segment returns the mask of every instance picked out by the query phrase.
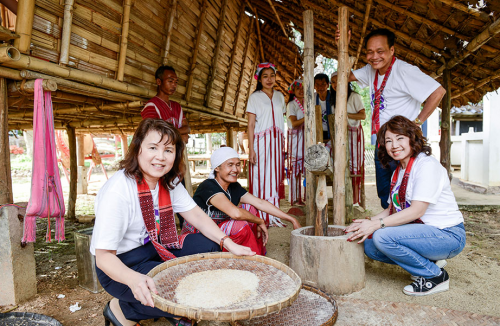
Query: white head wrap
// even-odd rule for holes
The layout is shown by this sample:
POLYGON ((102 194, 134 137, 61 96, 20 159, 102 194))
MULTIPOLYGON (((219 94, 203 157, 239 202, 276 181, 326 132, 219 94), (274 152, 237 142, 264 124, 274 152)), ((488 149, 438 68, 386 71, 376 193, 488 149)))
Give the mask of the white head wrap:
POLYGON ((335 76, 337 76, 338 72, 337 70, 336 72, 332 73, 330 79, 335 76))
POLYGON ((213 153, 210 160, 211 162, 211 171, 208 177, 210 179, 214 179, 215 177, 214 170, 226 161, 226 160, 234 158, 239 158, 239 155, 236 150, 235 150, 231 147, 222 147, 213 152, 213 153))

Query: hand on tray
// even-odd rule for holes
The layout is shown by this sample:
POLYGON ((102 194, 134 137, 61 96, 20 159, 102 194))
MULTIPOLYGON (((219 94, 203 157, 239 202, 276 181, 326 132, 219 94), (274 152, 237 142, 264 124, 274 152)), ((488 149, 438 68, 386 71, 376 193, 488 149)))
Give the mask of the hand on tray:
POLYGON ((142 305, 153 307, 154 309, 154 302, 152 297, 151 292, 158 294, 158 292, 155 286, 154 282, 152 278, 143 274, 138 273, 134 273, 134 275, 127 284, 132 291, 136 300, 140 301, 142 305))

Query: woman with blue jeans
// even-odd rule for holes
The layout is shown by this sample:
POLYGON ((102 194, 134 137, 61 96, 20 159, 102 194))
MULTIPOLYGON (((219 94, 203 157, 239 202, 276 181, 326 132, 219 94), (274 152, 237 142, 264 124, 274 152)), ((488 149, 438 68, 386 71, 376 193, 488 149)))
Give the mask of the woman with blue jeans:
POLYGON ((353 232, 347 241, 359 240, 358 244, 364 242, 365 253, 369 258, 391 264, 397 264, 410 273, 415 282, 402 290, 406 295, 421 296, 449 290, 449 277, 444 267, 447 259, 455 256, 463 250, 466 240, 462 214, 460 212, 450 185, 447 172, 435 158, 431 156, 431 149, 419 126, 405 117, 395 116, 381 127, 377 135, 377 141, 379 146, 378 157, 383 166, 387 166, 393 159, 399 163, 392 177, 389 201, 389 207, 377 215, 365 220, 355 220, 344 232, 353 232))

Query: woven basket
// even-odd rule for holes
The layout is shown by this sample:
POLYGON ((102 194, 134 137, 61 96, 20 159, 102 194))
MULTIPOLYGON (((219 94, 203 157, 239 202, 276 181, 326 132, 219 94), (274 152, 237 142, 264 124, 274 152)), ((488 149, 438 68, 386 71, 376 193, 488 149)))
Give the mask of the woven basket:
POLYGON ((159 295, 152 293, 155 305, 159 309, 178 316, 183 316, 193 320, 222 321, 229 321, 246 320, 278 312, 289 306, 296 300, 301 288, 301 280, 297 274, 287 266, 275 260, 262 256, 236 256, 232 254, 220 252, 193 255, 182 257, 165 262, 151 270, 147 275, 154 279, 159 295), (175 291, 180 280, 188 275, 199 272, 218 269, 232 269, 253 272, 259 279, 259 284, 256 295, 244 301, 225 307, 214 309, 209 309, 178 304, 175 299, 175 291))
POLYGON ((264 326, 287 325, 329 326, 334 325, 338 316, 338 310, 336 302, 330 295, 319 289, 304 284, 300 292, 297 300, 289 307, 276 314, 257 318, 249 321, 242 321, 232 324, 236 326, 264 326), (321 296, 318 298, 308 299, 307 292, 313 293, 321 296))

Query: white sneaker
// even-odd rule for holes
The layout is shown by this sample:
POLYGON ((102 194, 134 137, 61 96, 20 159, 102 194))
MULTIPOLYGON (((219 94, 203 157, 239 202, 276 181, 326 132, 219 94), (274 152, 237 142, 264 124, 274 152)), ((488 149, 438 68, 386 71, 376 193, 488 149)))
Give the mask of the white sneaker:
MULTIPOLYGON (((443 259, 444 260, 439 260, 434 263, 441 269, 443 268, 447 265, 447 261, 443 259)), ((411 275, 411 279, 414 281, 416 281, 419 277, 420 276, 411 275)))

